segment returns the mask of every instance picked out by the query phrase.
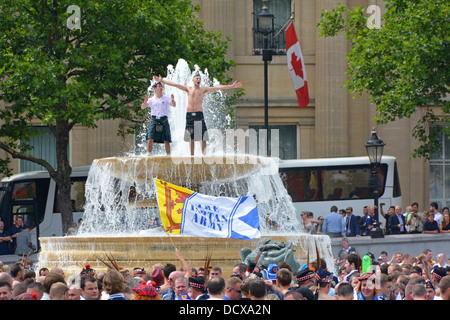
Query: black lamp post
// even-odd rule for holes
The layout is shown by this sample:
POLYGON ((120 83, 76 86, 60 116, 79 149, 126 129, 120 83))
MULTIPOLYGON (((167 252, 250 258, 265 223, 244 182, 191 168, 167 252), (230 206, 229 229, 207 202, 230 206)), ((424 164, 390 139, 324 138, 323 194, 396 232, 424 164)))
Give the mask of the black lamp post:
POLYGON ((268 118, 268 64, 272 59, 272 49, 268 49, 268 35, 275 32, 274 23, 274 15, 268 11, 267 4, 268 0, 263 0, 263 7, 261 12, 257 16, 257 32, 263 35, 264 46, 263 53, 262 57, 264 62, 264 126, 267 131, 267 154, 268 152, 269 137, 268 118))
POLYGON ((374 227, 370 233, 371 238, 384 238, 383 231, 380 229, 378 219, 378 200, 379 196, 378 193, 378 189, 377 168, 381 162, 383 151, 385 144, 382 140, 379 139, 374 128, 371 133, 372 135, 370 139, 365 144, 366 149, 369 159, 371 166, 371 172, 372 182, 374 186, 374 216, 375 220, 374 227))

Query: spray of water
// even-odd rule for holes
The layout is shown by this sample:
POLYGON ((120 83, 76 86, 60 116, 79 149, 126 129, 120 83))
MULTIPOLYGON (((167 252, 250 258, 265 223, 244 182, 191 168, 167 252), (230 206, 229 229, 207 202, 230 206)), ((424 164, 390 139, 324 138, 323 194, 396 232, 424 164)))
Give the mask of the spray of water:
POLYGON ((239 164, 207 164, 195 165, 183 162, 179 164, 171 163, 170 157, 158 156, 153 158, 150 162, 144 157, 130 157, 103 159, 95 160, 91 166, 86 186, 86 206, 82 224, 77 235, 135 235, 158 226, 159 216, 159 211, 156 200, 156 188, 153 180, 158 178, 196 191, 200 193, 218 197, 237 197, 245 195, 253 195, 257 203, 262 234, 273 234, 300 232, 298 222, 295 216, 295 209, 277 173, 277 165, 272 158, 256 157, 257 161, 253 164, 242 164, 248 172, 243 173, 239 164), (206 169, 209 177, 206 180, 206 169), (159 167, 164 166, 164 171, 159 167))
MULTIPOLYGON (((171 107, 169 114, 169 122, 171 129, 172 140, 171 149, 171 154, 176 156, 189 154, 189 144, 183 140, 185 129, 187 102, 187 93, 171 86, 165 85, 163 94, 169 96, 174 95, 176 106, 175 108, 171 107)), ((221 91, 216 91, 206 95, 203 102, 203 111, 207 127, 219 130, 224 134, 226 129, 230 128, 231 122, 231 118, 227 110, 225 93, 221 91)), ((195 65, 194 70, 190 69, 188 63, 183 59, 179 59, 175 67, 169 64, 165 79, 182 85, 193 86, 192 78, 194 74, 199 74, 202 80, 201 87, 217 86, 221 84, 215 78, 211 79, 207 70, 201 70, 198 65, 195 65)), ((140 155, 146 154, 146 144, 145 135, 147 128, 147 124, 144 124, 139 135, 139 142, 136 148, 135 154, 140 155)), ((212 140, 208 142, 208 154, 217 154, 222 148, 221 141, 212 140)), ((151 155, 165 155, 164 144, 154 144, 154 149, 151 155)), ((152 88, 154 82, 153 78, 151 84, 147 90, 150 98, 154 94, 152 88)), ((197 154, 201 153, 200 146, 197 142, 195 153, 197 154)))

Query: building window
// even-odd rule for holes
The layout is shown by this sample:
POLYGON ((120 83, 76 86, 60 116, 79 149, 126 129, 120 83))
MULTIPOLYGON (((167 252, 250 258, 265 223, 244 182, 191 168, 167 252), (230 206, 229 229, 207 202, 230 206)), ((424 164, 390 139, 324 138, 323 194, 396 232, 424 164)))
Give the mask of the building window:
MULTIPOLYGON (((272 130, 278 130, 278 147, 279 145, 278 157, 281 159, 297 159, 297 125, 269 125, 269 132, 272 130)), ((256 150, 260 150, 260 147, 264 148, 264 146, 259 146, 259 134, 261 129, 264 129, 264 125, 250 125, 249 128, 255 130, 257 135, 258 149, 256 150)), ((270 132, 269 135, 269 143, 268 147, 270 156, 272 148, 271 143, 270 132)))
POLYGON ((429 168, 429 192, 430 202, 438 202, 440 212, 443 207, 450 207, 450 137, 444 134, 443 129, 439 138, 440 138, 442 149, 439 151, 435 152, 430 155, 429 168))
MULTIPOLYGON (((273 55, 286 55, 286 39, 284 30, 278 33, 285 25, 289 21, 292 10, 292 0, 270 0, 268 3, 268 10, 275 16, 274 23, 275 33, 268 36, 268 48, 273 50, 273 55)), ((257 16, 262 10, 263 4, 263 0, 253 0, 253 54, 258 55, 262 55, 262 51, 264 48, 264 44, 263 35, 257 32, 256 28, 257 26, 257 16)))
MULTIPOLYGON (((41 134, 31 138, 30 141, 21 141, 21 143, 27 143, 33 148, 25 153, 27 154, 45 160, 51 164, 55 169, 57 164, 56 155, 56 139, 54 135, 51 130, 47 127, 41 126, 43 127, 37 127, 41 134)), ((25 172, 39 170, 47 170, 42 166, 30 161, 24 160, 20 160, 20 172, 25 172)))

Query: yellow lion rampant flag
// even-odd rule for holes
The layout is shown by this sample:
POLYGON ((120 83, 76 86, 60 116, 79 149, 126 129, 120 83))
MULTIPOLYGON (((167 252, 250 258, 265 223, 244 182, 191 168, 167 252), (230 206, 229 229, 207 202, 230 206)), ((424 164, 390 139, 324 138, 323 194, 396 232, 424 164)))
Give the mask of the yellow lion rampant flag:
POLYGON ((190 197, 195 192, 183 187, 175 185, 159 179, 155 179, 157 195, 157 199, 162 223, 166 232, 170 234, 180 234, 183 205, 186 199, 190 197))

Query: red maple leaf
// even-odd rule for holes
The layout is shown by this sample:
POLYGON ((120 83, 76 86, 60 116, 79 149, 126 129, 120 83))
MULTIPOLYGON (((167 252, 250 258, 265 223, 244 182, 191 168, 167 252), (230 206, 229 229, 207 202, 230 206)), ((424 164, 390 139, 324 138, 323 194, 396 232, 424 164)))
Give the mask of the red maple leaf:
POLYGON ((299 59, 298 59, 294 51, 291 55, 291 64, 296 75, 302 78, 303 80, 303 76, 302 61, 299 59))

